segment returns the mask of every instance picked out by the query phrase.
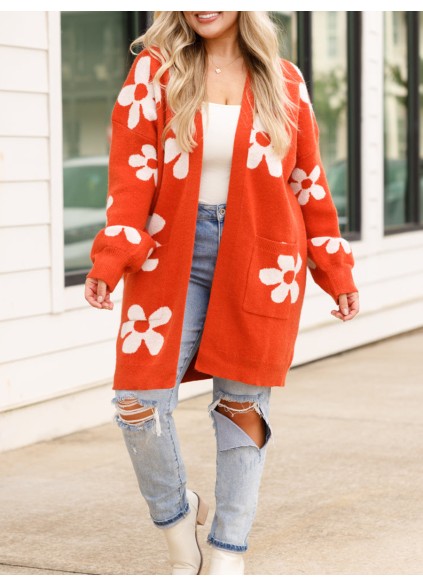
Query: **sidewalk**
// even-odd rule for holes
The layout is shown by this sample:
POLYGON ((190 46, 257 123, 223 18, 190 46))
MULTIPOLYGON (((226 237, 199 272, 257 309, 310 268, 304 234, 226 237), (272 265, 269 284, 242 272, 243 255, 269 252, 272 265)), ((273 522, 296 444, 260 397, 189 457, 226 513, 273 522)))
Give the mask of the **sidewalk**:
MULTIPOLYGON (((246 574, 423 574, 423 328, 290 370, 286 387, 273 389, 271 408, 274 441, 269 446, 257 517, 250 539, 246 562, 246 574)), ((0 574, 165 574, 169 572, 162 533, 152 525, 138 487, 119 429, 113 423, 0 455, 0 515, 1 521, 0 574)), ((203 573, 207 572, 211 549, 205 543, 212 519, 215 454, 214 434, 207 412, 210 394, 181 402, 175 414, 191 487, 202 494, 211 506, 206 526, 198 528, 205 558, 203 573)))

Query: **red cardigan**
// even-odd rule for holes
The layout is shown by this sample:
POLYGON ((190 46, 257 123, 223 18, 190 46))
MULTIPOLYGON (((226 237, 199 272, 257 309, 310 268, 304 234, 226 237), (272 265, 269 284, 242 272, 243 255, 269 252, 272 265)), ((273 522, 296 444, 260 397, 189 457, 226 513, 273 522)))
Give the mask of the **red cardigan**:
MULTIPOLYGON (((294 131, 292 145, 283 160, 274 155, 268 135, 250 106, 254 101, 249 73, 245 83, 235 138, 225 220, 201 342, 183 377, 182 382, 217 376, 256 385, 283 386, 292 361, 306 284, 307 266, 316 283, 338 303, 339 294, 357 291, 352 274, 354 262, 350 245, 340 234, 337 215, 319 152, 319 130, 303 77, 297 66, 281 58, 281 71, 286 76, 289 95, 298 105, 298 132, 294 131)), ((122 276, 124 280, 120 327, 116 338, 116 363, 113 390, 141 390, 171 388, 175 386, 184 314, 194 243, 202 160, 202 117, 199 109, 195 118, 197 147, 190 153, 181 151, 175 139, 175 128, 168 134, 163 148, 161 138, 163 127, 171 117, 164 90, 151 80, 161 63, 145 49, 135 59, 113 108, 106 225, 94 238, 91 253, 93 265, 87 276, 104 280, 112 293, 122 276)), ((170 77, 167 71, 161 80, 166 83, 170 77)))

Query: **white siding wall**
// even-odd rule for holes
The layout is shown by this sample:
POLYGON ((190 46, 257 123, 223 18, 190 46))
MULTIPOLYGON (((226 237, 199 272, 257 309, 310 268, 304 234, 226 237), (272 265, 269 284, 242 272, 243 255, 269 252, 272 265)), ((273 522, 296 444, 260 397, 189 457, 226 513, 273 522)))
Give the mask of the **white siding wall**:
MULTIPOLYGON (((115 340, 120 313, 121 283, 112 297, 116 304, 113 312, 97 312, 84 301, 83 286, 63 287, 63 226, 60 40, 60 12, 8 12, 0 20, 0 109, 2 116, 0 131, 0 342, 0 451, 65 434, 109 421, 113 414, 111 406, 115 340)), ((361 297, 361 315, 344 325, 329 314, 335 304, 313 282, 309 273, 306 297, 293 364, 296 365, 423 325, 423 231, 383 237, 383 15, 379 12, 363 13, 363 59, 362 176, 363 214, 362 241, 352 243, 356 262, 355 275, 361 297)), ((181 398, 210 389, 210 381, 182 384, 181 398)))
POLYGON ((77 302, 67 307, 67 292, 63 285, 63 228, 60 39, 60 14, 56 12, 3 12, 0 21, 0 109, 2 113, 0 131, 0 308, 1 333, 0 374, 0 450, 9 449, 70 432, 105 421, 112 415, 111 407, 106 398, 110 397, 114 336, 118 315, 103 315, 90 309, 83 298, 82 287, 75 287, 73 293, 77 302))

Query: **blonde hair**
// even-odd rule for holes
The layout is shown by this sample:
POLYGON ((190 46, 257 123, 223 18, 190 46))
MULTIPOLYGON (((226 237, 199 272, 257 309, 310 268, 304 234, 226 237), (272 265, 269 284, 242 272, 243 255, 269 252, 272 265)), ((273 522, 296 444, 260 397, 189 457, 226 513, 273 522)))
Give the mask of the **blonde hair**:
MULTIPOLYGON (((166 70, 170 69, 166 92, 167 102, 173 114, 172 120, 165 126, 162 138, 163 143, 171 124, 177 131, 177 139, 181 149, 190 153, 197 143, 194 139, 195 129, 194 115, 206 98, 207 53, 202 37, 195 32, 187 22, 182 11, 155 11, 153 22, 144 34, 135 39, 130 45, 131 53, 135 45, 141 45, 145 48, 162 63, 155 76, 158 82, 166 70)), ((255 110, 269 135, 275 153, 283 159, 291 144, 292 133, 291 126, 296 127, 289 114, 296 105, 290 99, 286 90, 286 81, 284 77, 279 54, 278 27, 265 11, 240 11, 238 19, 239 33, 238 39, 240 50, 251 76, 251 86, 254 97, 255 110)))

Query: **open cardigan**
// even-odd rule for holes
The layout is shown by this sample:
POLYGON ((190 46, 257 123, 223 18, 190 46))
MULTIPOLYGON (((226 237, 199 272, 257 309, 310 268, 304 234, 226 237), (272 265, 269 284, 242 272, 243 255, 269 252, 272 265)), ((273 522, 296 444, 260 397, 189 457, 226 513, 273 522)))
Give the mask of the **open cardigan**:
MULTIPOLYGON (((320 156, 318 126, 301 70, 289 60, 280 58, 281 72, 285 77, 290 98, 298 105, 297 116, 298 131, 294 130, 291 147, 283 159, 277 157, 260 118, 253 110, 254 100, 249 72, 246 78, 235 136, 224 229, 219 248, 207 312, 200 343, 182 378, 182 382, 210 378, 214 375, 254 385, 285 386, 286 375, 292 362, 304 296, 308 268, 315 282, 338 303, 339 294, 357 291, 352 272, 354 261, 350 245, 340 234, 337 214, 320 156)), ((120 327, 116 339, 116 365, 113 383, 113 390, 143 390, 175 387, 185 306, 193 253, 202 163, 203 132, 201 110, 196 111, 195 122, 197 147, 190 153, 180 150, 173 125, 162 146, 162 130, 173 115, 166 102, 166 91, 152 78, 162 63, 145 48, 136 57, 116 100, 113 110, 105 227, 100 230, 93 241, 91 252, 92 267, 87 276, 104 280, 112 293, 122 276, 124 280, 120 327)), ((161 79, 165 86, 170 74, 167 70, 161 79)))

